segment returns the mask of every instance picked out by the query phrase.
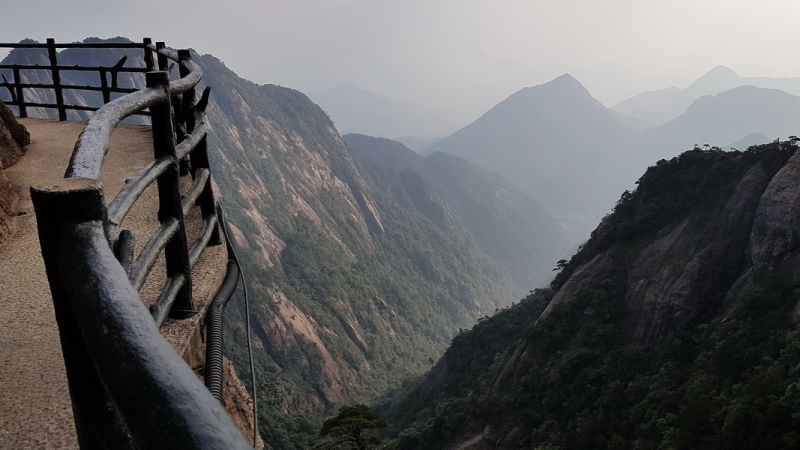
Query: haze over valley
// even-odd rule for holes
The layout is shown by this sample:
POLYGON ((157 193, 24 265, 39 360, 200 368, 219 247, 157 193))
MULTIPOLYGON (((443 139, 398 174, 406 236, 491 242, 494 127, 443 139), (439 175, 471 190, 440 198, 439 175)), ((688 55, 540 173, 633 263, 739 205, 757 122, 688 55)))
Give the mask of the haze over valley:
POLYGON ((547 209, 576 233, 585 237, 624 191, 634 189, 635 181, 649 164, 663 158, 670 158, 697 145, 745 149, 749 146, 791 136, 796 133, 800 107, 800 98, 787 91, 765 86, 781 86, 796 93, 800 82, 794 79, 742 78, 726 67, 718 66, 683 90, 669 89, 636 96, 611 108, 605 106, 568 73, 542 85, 523 88, 453 133, 446 133, 447 127, 437 126, 444 122, 457 123, 450 112, 390 100, 351 86, 313 93, 336 123, 344 123, 339 130, 383 137, 394 137, 423 155, 438 152, 460 156, 507 178, 529 196, 543 203, 547 209), (414 137, 414 120, 423 119, 428 126, 424 131, 418 126, 414 137), (649 109, 670 112, 657 118, 648 113, 649 109), (428 140, 436 128, 440 131, 440 139, 428 140), (668 118, 662 125, 652 125, 668 118))

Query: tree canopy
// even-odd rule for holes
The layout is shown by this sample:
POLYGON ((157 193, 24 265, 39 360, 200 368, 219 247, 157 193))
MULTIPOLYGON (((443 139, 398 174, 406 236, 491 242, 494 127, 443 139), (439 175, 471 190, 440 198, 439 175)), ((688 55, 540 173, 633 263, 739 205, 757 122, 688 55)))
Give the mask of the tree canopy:
POLYGON ((337 416, 327 419, 320 430, 320 436, 330 438, 330 440, 321 445, 323 449, 341 449, 368 450, 373 448, 372 446, 380 443, 379 438, 368 431, 387 427, 386 421, 378 415, 370 411, 369 407, 363 404, 356 405, 341 407, 337 416))

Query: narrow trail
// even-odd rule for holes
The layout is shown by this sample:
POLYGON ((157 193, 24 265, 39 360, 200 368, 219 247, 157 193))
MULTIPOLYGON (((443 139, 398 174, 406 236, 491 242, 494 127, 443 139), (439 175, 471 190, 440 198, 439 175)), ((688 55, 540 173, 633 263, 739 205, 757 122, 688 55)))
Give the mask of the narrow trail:
MULTIPOLYGON (((30 186, 62 178, 75 143, 85 124, 81 122, 61 122, 37 119, 20 119, 30 132, 32 141, 25 156, 15 165, 6 170, 7 177, 20 189, 22 215, 16 219, 16 232, 0 249, 0 379, 4 385, 0 389, 0 449, 51 449, 78 448, 58 333, 49 288, 39 247, 35 216, 29 193, 30 186)), ((150 127, 118 126, 111 136, 110 150, 105 160, 101 179, 107 200, 112 199, 124 184, 125 178, 134 175, 153 159, 150 127)), ((193 270, 195 302, 198 309, 203 308, 215 291, 224 273, 226 257, 224 246, 208 247, 193 270)), ((147 189, 122 226, 133 231, 138 253, 157 226, 157 193, 154 185, 147 189)), ((145 304, 153 303, 165 280, 163 262, 157 264, 141 292, 145 304)), ((161 331, 170 342, 185 344, 186 337, 196 326, 199 318, 166 325, 161 331)), ((198 207, 187 218, 188 241, 193 242, 201 227, 198 207)))

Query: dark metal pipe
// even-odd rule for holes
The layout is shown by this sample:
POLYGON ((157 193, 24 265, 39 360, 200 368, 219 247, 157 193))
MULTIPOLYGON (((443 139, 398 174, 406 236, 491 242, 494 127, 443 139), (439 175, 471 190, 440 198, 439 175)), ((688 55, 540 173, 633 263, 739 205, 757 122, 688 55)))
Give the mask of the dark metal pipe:
POLYGON ((205 372, 204 380, 207 388, 217 400, 221 400, 222 396, 223 374, 223 313, 225 307, 235 291, 239 280, 239 270, 238 263, 232 259, 228 261, 226 275, 223 284, 213 299, 208 309, 205 372))
MULTIPOLYGON (((225 307, 235 291, 237 283, 241 279, 245 303, 246 329, 247 343, 250 367, 250 376, 253 389, 253 446, 257 448, 258 436, 258 407, 254 363, 250 331, 250 318, 247 285, 238 263, 238 259, 235 246, 228 231, 227 222, 222 205, 216 203, 216 216, 225 237, 225 242, 229 259, 226 277, 222 286, 209 307, 207 318, 207 327, 205 379, 206 386, 215 398, 221 401, 223 380, 223 315, 225 307)), ((207 100, 207 89, 204 96, 207 100)))

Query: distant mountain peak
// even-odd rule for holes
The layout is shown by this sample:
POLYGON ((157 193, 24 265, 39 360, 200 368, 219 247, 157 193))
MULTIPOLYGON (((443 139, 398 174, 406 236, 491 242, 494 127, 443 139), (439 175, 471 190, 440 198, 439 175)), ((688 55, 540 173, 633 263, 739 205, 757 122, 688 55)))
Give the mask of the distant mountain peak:
POLYGON ((343 82, 345 83, 342 83, 334 89, 339 90, 360 91, 365 91, 365 90, 353 84, 347 82, 343 82))
POLYGON ((724 65, 718 65, 691 84, 690 88, 699 88, 722 86, 729 88, 733 87, 733 84, 738 84, 741 78, 736 72, 724 65))
POLYGON ((553 79, 550 83, 561 82, 571 82, 580 84, 577 79, 574 78, 571 74, 567 73, 565 73, 553 79))
POLYGON ((528 98, 532 95, 540 95, 543 93, 548 93, 545 95, 559 95, 570 94, 574 97, 575 93, 580 97, 593 98, 589 92, 579 81, 569 74, 567 73, 555 78, 548 82, 538 85, 524 88, 511 95, 508 99, 517 99, 528 98))
POLYGON ((552 86, 562 88, 579 89, 582 91, 588 91, 578 80, 568 73, 562 75, 557 77, 549 82, 544 84, 543 86, 552 86))
POLYGON ((708 72, 707 72, 706 76, 711 75, 733 75, 738 77, 740 75, 728 67, 723 65, 718 65, 712 69, 708 72))
POLYGON ((717 65, 684 88, 670 88, 642 93, 614 105, 612 109, 623 114, 648 121, 656 125, 664 124, 676 118, 685 112, 699 98, 706 95, 715 95, 743 85, 755 85, 761 87, 779 88, 788 92, 800 94, 800 79, 775 79, 763 77, 743 77, 727 66, 717 65))

